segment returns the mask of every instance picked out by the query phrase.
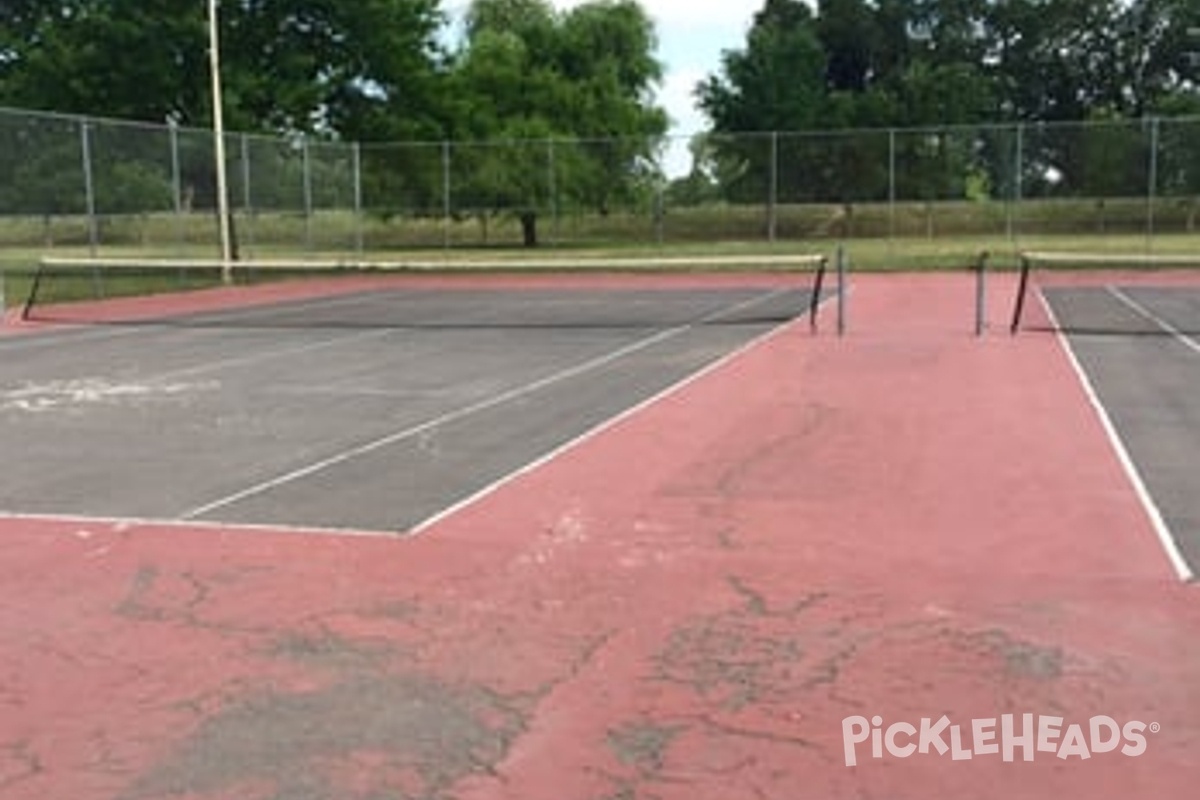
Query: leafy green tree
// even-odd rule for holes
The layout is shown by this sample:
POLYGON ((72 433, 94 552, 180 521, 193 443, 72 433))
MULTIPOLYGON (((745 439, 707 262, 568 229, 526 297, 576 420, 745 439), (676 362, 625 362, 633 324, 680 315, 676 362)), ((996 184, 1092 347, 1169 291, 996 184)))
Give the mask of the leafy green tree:
POLYGON ((443 20, 437 0, 359 0, 351 4, 341 0, 266 0, 250 3, 225 3, 222 12, 226 94, 230 125, 243 129, 334 134, 346 139, 373 141, 411 141, 439 135, 447 121, 440 100, 440 71, 445 57, 436 42, 443 20))
POLYGON ((1196 80, 1200 76, 1196 56, 1200 51, 1200 36, 1195 33, 1200 26, 1200 5, 1192 0, 1135 0, 1124 5, 1117 29, 1115 59, 1115 77, 1122 89, 1120 110, 1127 115, 1136 117, 1151 112, 1172 113, 1172 98, 1197 97, 1196 80))
POLYGON ((203 6, 179 0, 25 0, 18 5, 14 26, 0 40, 5 56, 0 78, 0 101, 14 106, 163 122, 170 116, 185 118, 202 104, 206 58, 203 6))
POLYGON ((827 57, 826 81, 828 89, 835 92, 864 93, 877 76, 877 64, 881 49, 881 34, 871 6, 864 0, 820 0, 818 4, 817 32, 827 57))
POLYGON ((672 180, 666 190, 666 200, 672 206, 696 206, 719 199, 719 180, 716 174, 717 166, 717 150, 712 141, 711 135, 702 133, 693 136, 689 142, 688 147, 691 160, 691 167, 686 175, 672 180))
POLYGON ((605 213, 614 205, 638 194, 653 179, 656 150, 667 125, 665 113, 650 102, 650 89, 661 77, 661 67, 654 57, 655 35, 651 20, 634 0, 600 0, 559 13, 543 0, 477 0, 468 13, 464 48, 457 55, 450 77, 456 138, 483 144, 456 150, 456 172, 469 176, 459 191, 488 213, 513 212, 520 219, 525 246, 538 244, 538 218, 556 203, 571 203, 605 213))
MULTIPOLYGON (((310 132, 358 139, 376 135, 407 136, 442 128, 436 84, 439 55, 435 41, 442 22, 437 0, 258 0, 221 3, 220 16, 225 108, 230 129, 279 132, 310 132)), ((6 0, 4 26, 0 27, 0 104, 148 121, 201 125, 209 122, 207 4, 192 0, 6 0)))
POLYGON ((802 0, 769 0, 756 15, 748 34, 746 49, 724 52, 720 74, 708 77, 696 90, 699 105, 712 122, 715 135, 711 140, 725 197, 738 201, 766 200, 771 187, 772 165, 780 154, 765 132, 821 129, 829 126, 823 115, 827 62, 818 36, 815 17, 802 0))

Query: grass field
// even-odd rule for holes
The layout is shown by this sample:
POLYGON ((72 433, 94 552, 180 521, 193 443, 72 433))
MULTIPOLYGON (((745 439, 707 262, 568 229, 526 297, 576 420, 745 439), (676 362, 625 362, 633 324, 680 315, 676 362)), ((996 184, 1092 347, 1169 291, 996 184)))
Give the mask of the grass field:
MULTIPOLYGON (((993 269, 1015 269, 1021 250, 1039 249, 1118 253, 1200 253, 1200 234, 1194 231, 1195 206, 1190 198, 1160 199, 1151 207, 1144 198, 1125 199, 1000 202, 878 203, 842 206, 819 205, 735 206, 720 204, 668 209, 659 217, 638 213, 543 215, 539 222, 539 248, 522 248, 520 225, 513 215, 461 217, 356 215, 346 211, 320 211, 310 217, 282 212, 238 216, 235 224, 241 257, 248 259, 444 262, 447 269, 477 268, 480 261, 536 270, 539 259, 579 258, 581 268, 601 265, 604 258, 723 256, 746 259, 725 269, 753 267, 758 256, 805 253, 833 253, 839 245, 846 247, 852 269, 871 271, 946 270, 970 268, 987 251, 993 269)), ((9 274, 4 282, 6 306, 13 307, 27 295, 30 276, 42 255, 212 259, 219 253, 212 213, 161 214, 98 218, 94 229, 80 216, 0 218, 0 268, 9 274)))

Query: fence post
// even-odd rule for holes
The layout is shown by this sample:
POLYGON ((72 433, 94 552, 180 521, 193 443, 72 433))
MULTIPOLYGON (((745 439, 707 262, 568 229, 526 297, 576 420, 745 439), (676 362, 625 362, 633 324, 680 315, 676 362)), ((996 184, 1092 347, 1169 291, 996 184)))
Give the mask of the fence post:
POLYGON ((451 193, 452 184, 451 179, 452 162, 451 157, 451 142, 445 139, 442 143, 442 171, 443 215, 443 250, 449 250, 451 243, 451 235, 452 215, 453 211, 451 193))
POLYGON ((768 243, 775 243, 777 234, 777 205, 778 201, 779 159, 779 136, 778 131, 772 131, 770 135, 770 160, 768 202, 768 243))
POLYGON ((1014 242, 1018 234, 1015 216, 1019 211, 1023 193, 1023 171, 1024 123, 1017 123, 1015 131, 1015 148, 1013 169, 1014 171, 1010 205, 1008 217, 1008 238, 1010 242, 1014 242))
POLYGON ((355 140, 352 144, 351 152, 352 158, 352 180, 355 250, 356 258, 362 261, 364 248, 364 227, 361 169, 361 143, 355 140))
POLYGON ((82 165, 85 194, 85 202, 88 230, 89 252, 92 257, 96 256, 98 244, 98 225, 96 217, 96 205, 95 201, 92 158, 90 138, 90 124, 85 117, 80 119, 81 151, 82 165))
POLYGON ((251 257, 254 256, 256 239, 255 235, 256 217, 253 204, 252 181, 252 170, 251 153, 249 136, 244 133, 240 136, 240 146, 242 166, 243 200, 243 206, 247 217, 246 221, 247 241, 251 257))
POLYGON ((309 144, 307 136, 301 134, 302 178, 304 210, 305 244, 306 252, 311 255, 313 251, 312 208, 313 204, 309 144))
POLYGON ((888 227, 889 257, 894 250, 895 240, 896 192, 897 188, 896 179, 896 131, 893 127, 888 130, 889 140, 888 165, 888 227))
POLYGON ((176 247, 183 249, 186 238, 186 229, 184 224, 181 168, 179 152, 178 131, 177 122, 173 119, 169 119, 169 138, 173 207, 175 215, 176 247))
POLYGON ((551 218, 551 246, 558 246, 560 234, 559 223, 559 212, 555 145, 555 141, 552 137, 547 140, 548 196, 551 218))
POLYGON ((1150 127, 1149 160, 1148 168, 1147 229, 1146 251, 1149 255, 1153 251, 1155 230, 1155 205, 1157 193, 1158 154, 1159 140, 1159 117, 1153 116, 1149 119, 1150 127))

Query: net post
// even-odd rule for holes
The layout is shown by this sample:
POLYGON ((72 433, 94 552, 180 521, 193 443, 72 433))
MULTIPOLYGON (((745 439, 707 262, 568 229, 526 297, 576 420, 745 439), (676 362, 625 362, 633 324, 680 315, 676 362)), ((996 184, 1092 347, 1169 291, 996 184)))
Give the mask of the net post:
POLYGON ((41 282, 45 266, 45 262, 40 260, 36 269, 20 313, 20 321, 26 321, 29 319, 41 282))
POLYGON ((839 245, 836 260, 837 282, 837 332, 839 337, 845 335, 846 329, 846 308, 847 302, 846 293, 846 278, 848 266, 848 258, 844 245, 839 245))
POLYGON ((818 312, 821 302, 821 297, 825 277, 828 265, 828 257, 822 256, 819 260, 810 299, 809 317, 810 325, 810 332, 816 334, 818 327, 818 312))
POLYGON ((1010 334, 1016 334, 1020 326, 1027 290, 1028 279, 1031 268, 1031 258, 1029 254, 1022 254, 1019 280, 1016 301, 1010 328, 1010 334))
POLYGON ((975 270, 976 275, 975 286, 975 337, 983 336, 986 326, 986 292, 987 274, 990 252, 984 249, 979 255, 975 270))

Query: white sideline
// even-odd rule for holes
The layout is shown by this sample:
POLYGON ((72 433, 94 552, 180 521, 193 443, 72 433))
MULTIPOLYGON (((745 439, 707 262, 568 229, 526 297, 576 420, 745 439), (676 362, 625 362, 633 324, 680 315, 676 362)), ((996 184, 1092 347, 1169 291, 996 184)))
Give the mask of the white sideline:
POLYGON ((1109 294, 1139 315, 1155 324, 1164 331, 1173 336, 1176 340, 1196 353, 1200 355, 1200 342, 1188 335, 1168 321, 1163 319, 1135 300, 1117 286, 1110 286, 1105 287, 1109 294))
POLYGON ((800 320, 794 320, 778 326, 754 338, 716 360, 614 416, 609 418, 549 451, 536 459, 504 475, 410 528, 409 535, 416 536, 422 534, 435 525, 471 506, 521 478, 623 423, 627 420, 666 399, 721 368, 738 357, 785 331, 798 325, 800 320))
POLYGON ((183 520, 191 520, 368 454, 439 427, 531 394, 568 379, 608 365, 626 356, 677 336, 705 323, 714 321, 744 308, 764 302, 788 290, 777 289, 770 292, 715 311, 696 321, 660 331, 602 355, 571 366, 534 381, 517 386, 508 390, 409 427, 404 428, 312 463, 257 483, 238 491, 183 512, 179 518, 183 520))
POLYGON ((1161 545, 1177 576, 1182 581, 1191 583, 1196 577, 1180 551, 1162 515, 1161 511, 1151 495, 1143 479, 1092 383, 1075 353, 1067 336, 1063 333, 1052 308, 1041 292, 1037 294, 1049 318, 1057 339, 1065 353, 1084 391, 1093 410, 1096 414, 1117 457, 1132 486, 1161 545))
MULTIPOLYGON (((243 531, 259 533, 273 533, 362 538, 395 538, 402 534, 395 531, 387 531, 314 525, 295 525, 280 523, 261 523, 229 522, 148 517, 26 512, 0 510, 0 521, 29 521, 51 523, 63 523, 83 526, 94 525, 110 527, 118 531, 134 528, 194 529, 227 533, 243 531)), ((79 531, 76 535, 83 536, 90 532, 79 531)))

